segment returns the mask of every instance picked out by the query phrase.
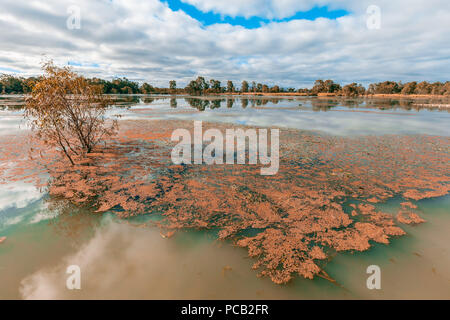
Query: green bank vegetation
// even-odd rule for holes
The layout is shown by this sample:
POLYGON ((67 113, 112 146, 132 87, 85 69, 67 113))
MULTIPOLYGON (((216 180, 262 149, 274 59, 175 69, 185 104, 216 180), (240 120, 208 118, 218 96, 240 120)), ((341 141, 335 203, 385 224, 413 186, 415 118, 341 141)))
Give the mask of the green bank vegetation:
MULTIPOLYGON (((270 85, 243 80, 239 88, 230 80, 223 85, 221 81, 214 79, 208 79, 200 76, 189 82, 186 87, 179 88, 175 80, 169 81, 167 88, 161 88, 153 86, 146 82, 140 83, 124 78, 106 80, 97 78, 85 79, 91 85, 98 86, 103 94, 178 94, 199 95, 222 94, 249 94, 253 93, 258 94, 278 94, 287 93, 292 94, 297 93, 305 95, 313 95, 326 94, 353 97, 368 95, 381 94, 422 95, 429 95, 450 96, 450 81, 442 82, 435 82, 431 83, 426 81, 419 82, 415 81, 405 83, 393 81, 387 81, 370 84, 367 88, 357 83, 353 83, 342 85, 331 80, 316 80, 312 88, 287 88, 277 85, 268 86, 270 85)), ((33 86, 41 80, 42 76, 25 78, 18 76, 4 74, 0 76, 0 94, 29 94, 32 90, 33 86)))

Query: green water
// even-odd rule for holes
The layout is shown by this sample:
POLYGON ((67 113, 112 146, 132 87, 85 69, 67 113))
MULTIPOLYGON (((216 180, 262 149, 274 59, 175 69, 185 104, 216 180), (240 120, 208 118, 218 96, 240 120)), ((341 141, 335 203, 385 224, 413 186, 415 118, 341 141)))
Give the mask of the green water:
MULTIPOLYGON (((231 243, 215 241, 215 232, 186 231, 178 233, 170 239, 163 239, 156 227, 138 227, 152 219, 147 216, 122 222, 107 215, 103 217, 80 212, 68 219, 57 217, 31 224, 21 223, 7 229, 8 240, 0 248, 0 267, 2 278, 0 298, 123 298, 174 299, 200 298, 205 299, 223 298, 254 299, 346 299, 449 298, 450 288, 450 274, 449 233, 450 217, 447 209, 450 204, 450 197, 443 198, 420 201, 419 207, 428 223, 413 227, 405 227, 408 236, 393 239, 390 245, 375 245, 371 250, 361 253, 351 253, 338 254, 324 267, 329 275, 337 281, 338 285, 323 279, 308 280, 297 278, 289 284, 281 286, 273 284, 270 280, 257 278, 255 271, 251 270, 252 259, 248 258, 244 249, 234 247, 231 243), (82 272, 82 290, 69 291, 65 288, 66 268, 72 264, 80 265, 82 272), (370 265, 379 265, 382 273, 382 290, 368 290, 366 286, 366 268, 370 265), (74 234, 65 229, 67 224, 79 226, 74 234)), ((394 210, 398 209, 397 202, 385 206, 394 210)))

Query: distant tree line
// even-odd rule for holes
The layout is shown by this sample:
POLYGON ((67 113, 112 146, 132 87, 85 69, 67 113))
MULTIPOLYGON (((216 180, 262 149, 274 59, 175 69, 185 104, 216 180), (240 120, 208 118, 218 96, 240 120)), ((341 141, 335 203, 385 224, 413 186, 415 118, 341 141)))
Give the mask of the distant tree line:
MULTIPOLYGON (((450 95, 450 81, 430 83, 426 81, 418 82, 409 82, 405 83, 392 81, 387 81, 370 84, 367 89, 359 83, 352 83, 342 86, 332 80, 316 80, 312 89, 304 88, 297 89, 281 87, 277 85, 270 86, 265 84, 243 80, 239 89, 231 80, 227 81, 223 87, 221 81, 213 79, 207 80, 203 77, 199 76, 194 80, 190 81, 185 88, 178 88, 175 80, 170 80, 168 88, 161 88, 155 87, 145 82, 141 84, 126 78, 119 78, 111 80, 105 80, 97 78, 87 79, 90 84, 99 86, 104 94, 186 94, 194 96, 196 95, 246 93, 263 93, 267 94, 274 93, 301 93, 307 95, 313 95, 326 94, 350 97, 378 94, 433 95, 450 95)), ((27 78, 4 74, 0 76, 0 94, 27 94, 31 92, 33 87, 40 79, 40 77, 31 77, 27 78)))
POLYGON ((312 89, 300 89, 299 92, 309 93, 313 95, 321 93, 332 93, 338 95, 353 97, 351 96, 358 96, 378 94, 392 94, 415 95, 450 95, 450 81, 444 82, 438 82, 430 83, 426 81, 418 82, 420 83, 414 81, 405 83, 392 81, 387 81, 370 84, 367 89, 360 84, 354 83, 348 84, 343 87, 331 80, 316 80, 312 89))
POLYGON ((0 94, 17 94, 30 93, 34 84, 38 78, 31 77, 29 78, 15 77, 15 76, 3 74, 4 75, 0 75, 0 94))

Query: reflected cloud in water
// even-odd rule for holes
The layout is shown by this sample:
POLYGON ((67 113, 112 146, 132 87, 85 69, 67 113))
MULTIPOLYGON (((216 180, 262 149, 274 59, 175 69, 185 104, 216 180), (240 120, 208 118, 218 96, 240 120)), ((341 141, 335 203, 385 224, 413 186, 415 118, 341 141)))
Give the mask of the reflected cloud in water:
MULTIPOLYGON (((199 97, 184 96, 150 95, 114 95, 113 98, 115 106, 108 111, 108 116, 120 115, 122 119, 139 119, 143 118, 214 121, 259 126, 270 126, 290 128, 304 130, 311 130, 333 135, 371 135, 394 134, 421 134, 449 136, 448 124, 450 119, 450 108, 440 109, 435 105, 442 103, 448 105, 450 100, 434 99, 402 99, 380 98, 357 99, 304 97, 207 96, 199 97)), ((14 96, 8 97, 3 96, 0 102, 0 135, 10 133, 24 125, 22 118, 22 112, 18 108, 24 101, 23 97, 14 96)))
POLYGON ((318 131, 326 134, 347 136, 352 135, 412 134, 422 134, 446 136, 450 134, 448 127, 450 116, 449 111, 435 108, 425 108, 417 106, 410 100, 403 101, 386 99, 382 100, 351 100, 304 98, 289 99, 269 98, 225 98, 221 97, 207 98, 184 97, 186 98, 157 98, 150 104, 142 104, 131 106, 126 110, 115 110, 114 113, 121 113, 124 119, 138 119, 144 117, 159 119, 195 120, 225 122, 258 126, 269 126, 318 131))

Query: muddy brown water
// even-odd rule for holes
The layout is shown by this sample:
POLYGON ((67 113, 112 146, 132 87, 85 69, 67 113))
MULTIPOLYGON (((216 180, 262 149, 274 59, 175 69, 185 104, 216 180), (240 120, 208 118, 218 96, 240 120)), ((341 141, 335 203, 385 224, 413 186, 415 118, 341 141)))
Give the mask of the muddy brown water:
MULTIPOLYGON (((143 223, 158 217, 149 215, 123 220, 107 214, 102 215, 83 210, 63 217, 47 208, 45 202, 46 195, 30 185, 19 182, 10 182, 0 185, 0 236, 6 236, 6 240, 0 244, 0 299, 42 298, 79 299, 119 298, 130 299, 391 299, 450 299, 450 214, 450 196, 445 196, 417 201, 418 209, 427 222, 416 226, 402 226, 408 235, 392 240, 389 245, 377 244, 365 252, 339 253, 326 265, 326 272, 337 281, 338 285, 321 278, 310 280, 297 277, 286 285, 278 285, 265 278, 258 278, 252 269, 253 259, 248 257, 245 249, 234 246, 232 242, 216 240, 215 231, 188 230, 179 232, 170 238, 164 238, 157 227, 141 227, 143 223), (82 273, 82 290, 69 291, 66 287, 66 270, 69 265, 79 265, 82 273), (369 275, 365 271, 369 265, 378 265, 382 269, 381 290, 369 290, 365 284, 369 275)), ((116 108, 113 113, 122 113, 125 119, 150 119, 185 120, 200 119, 262 126, 276 123, 290 128, 312 130, 321 134, 341 135, 372 134, 377 128, 377 134, 427 134, 448 136, 449 115, 446 111, 411 107, 414 103, 358 101, 352 105, 334 100, 320 101, 304 99, 244 101, 236 99, 231 107, 226 99, 220 102, 220 108, 211 109, 213 103, 205 104, 183 98, 177 99, 177 108, 173 108, 173 101, 159 97, 129 97, 124 103, 128 108, 116 108), (379 122, 385 120, 375 128, 366 125, 379 122)), ((0 137, 27 129, 21 118, 21 111, 9 106, 0 113, 0 137)), ((397 212, 401 201, 393 199, 376 206, 393 215, 397 212)), ((9 163, 1 163, 5 168, 9 163)))

